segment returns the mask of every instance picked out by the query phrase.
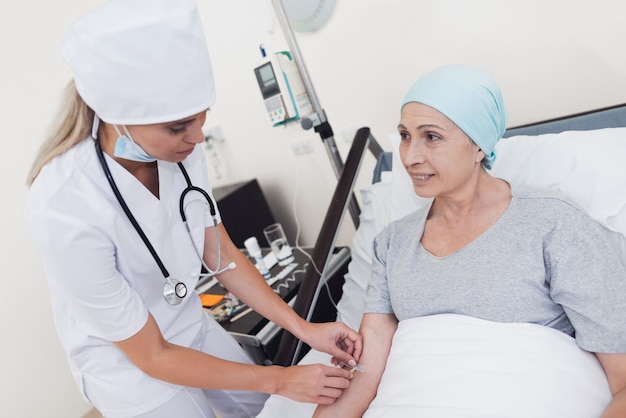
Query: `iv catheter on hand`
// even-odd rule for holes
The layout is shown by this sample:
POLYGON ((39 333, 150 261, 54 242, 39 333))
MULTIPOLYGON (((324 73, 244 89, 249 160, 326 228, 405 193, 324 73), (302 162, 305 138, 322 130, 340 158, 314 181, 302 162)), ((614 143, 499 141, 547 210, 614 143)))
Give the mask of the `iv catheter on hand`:
POLYGON ((348 370, 352 373, 355 373, 353 372, 358 371, 362 373, 365 373, 366 367, 360 364, 356 364, 355 366, 351 366, 346 363, 342 362, 340 364, 341 369, 342 368, 348 370))

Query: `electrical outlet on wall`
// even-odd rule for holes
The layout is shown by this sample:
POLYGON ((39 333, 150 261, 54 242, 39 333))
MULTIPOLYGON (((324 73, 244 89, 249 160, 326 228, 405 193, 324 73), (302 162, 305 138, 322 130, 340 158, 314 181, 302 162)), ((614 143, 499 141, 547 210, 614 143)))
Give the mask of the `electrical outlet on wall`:
POLYGON ((205 140, 205 142, 209 142, 207 141, 212 140, 219 142, 223 142, 225 139, 222 131, 220 126, 214 126, 204 130, 205 140))
POLYGON ((314 151, 312 142, 311 142, 310 138, 299 138, 290 141, 290 145, 293 153, 296 155, 300 155, 312 153, 314 151))

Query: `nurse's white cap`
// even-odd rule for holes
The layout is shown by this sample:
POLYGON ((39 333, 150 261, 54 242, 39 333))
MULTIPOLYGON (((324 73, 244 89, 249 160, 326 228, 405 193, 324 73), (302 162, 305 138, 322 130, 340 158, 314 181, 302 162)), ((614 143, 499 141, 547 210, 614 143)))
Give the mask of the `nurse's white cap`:
POLYGON ((72 69, 77 89, 83 99, 101 119, 112 124, 129 125, 169 122, 187 117, 208 109, 215 101, 215 90, 212 70, 204 33, 196 5, 195 0, 112 0, 75 22, 69 29, 62 43, 61 50, 62 56, 72 69))

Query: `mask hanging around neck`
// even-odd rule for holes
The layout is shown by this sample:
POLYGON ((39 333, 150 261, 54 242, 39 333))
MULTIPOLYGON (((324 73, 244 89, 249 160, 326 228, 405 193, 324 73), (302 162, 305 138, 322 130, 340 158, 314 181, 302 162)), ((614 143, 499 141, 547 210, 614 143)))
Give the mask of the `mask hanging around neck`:
POLYGON ((123 124, 122 127, 125 131, 125 135, 122 134, 116 125, 113 125, 118 135, 114 150, 114 154, 116 157, 139 162, 154 162, 156 159, 143 150, 132 138, 129 132, 123 124))

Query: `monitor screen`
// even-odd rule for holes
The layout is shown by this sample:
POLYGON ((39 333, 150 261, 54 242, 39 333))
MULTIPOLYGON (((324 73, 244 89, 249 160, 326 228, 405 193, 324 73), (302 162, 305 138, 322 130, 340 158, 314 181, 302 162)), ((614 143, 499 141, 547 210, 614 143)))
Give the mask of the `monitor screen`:
POLYGON ((280 91, 271 62, 268 62, 256 68, 255 69, 255 74, 264 99, 271 97, 279 93, 280 91))

